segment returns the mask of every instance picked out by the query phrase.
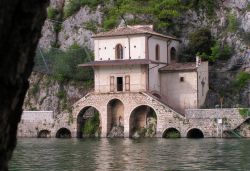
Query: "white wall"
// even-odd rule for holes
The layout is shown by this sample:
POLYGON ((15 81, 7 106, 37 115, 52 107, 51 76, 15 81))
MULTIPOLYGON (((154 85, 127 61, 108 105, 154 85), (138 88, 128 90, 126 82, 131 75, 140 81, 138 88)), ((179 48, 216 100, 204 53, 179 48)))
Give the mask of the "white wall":
MULTIPOLYGON (((151 37, 148 39, 149 53, 149 59, 153 61, 156 61, 156 45, 158 44, 160 48, 159 61, 160 62, 168 63, 167 62, 167 40, 165 39, 160 38, 156 37, 151 37)), ((162 64, 150 64, 149 67, 149 91, 154 91, 160 92, 160 76, 158 70, 162 67, 166 65, 162 64)))
POLYGON ((162 95, 170 106, 175 108, 184 113, 184 109, 197 108, 197 75, 196 71, 191 71, 189 72, 171 72, 161 73, 161 93, 162 95), (184 77, 184 82, 180 82, 180 77, 184 77))
POLYGON ((159 45, 160 49, 159 60, 160 62, 164 62, 167 63, 167 40, 165 39, 154 37, 150 37, 148 41, 149 49, 149 59, 155 61, 156 61, 156 55, 155 57, 156 53, 156 48, 155 48, 157 44, 159 45))
POLYGON ((130 91, 135 92, 141 91, 145 91, 146 89, 146 73, 147 71, 145 66, 133 65, 129 65, 131 66, 114 66, 100 67, 95 69, 95 92, 99 92, 103 93, 110 92, 110 76, 114 76, 115 78, 115 82, 114 80, 115 86, 116 89, 116 77, 123 77, 123 88, 125 92, 125 76, 128 75, 130 76, 130 91))
POLYGON ((208 68, 208 63, 207 61, 205 62, 202 61, 200 66, 199 66, 197 70, 198 74, 198 107, 200 107, 204 104, 208 90, 209 90, 209 85, 208 68), (203 94, 202 91, 202 80, 204 80, 205 84, 204 83, 203 94))
POLYGON ((53 120, 53 111, 23 111, 23 113, 21 119, 22 120, 25 122, 25 121, 34 122, 45 122, 43 121, 49 122, 53 122, 54 118, 53 120))
POLYGON ((120 37, 100 38, 95 38, 94 42, 95 46, 95 60, 98 61, 102 59, 103 60, 115 60, 115 48, 117 44, 121 44, 123 47, 123 59, 129 59, 129 43, 130 45, 130 55, 131 59, 145 59, 145 36, 129 36, 129 38, 125 36, 118 36, 120 37))

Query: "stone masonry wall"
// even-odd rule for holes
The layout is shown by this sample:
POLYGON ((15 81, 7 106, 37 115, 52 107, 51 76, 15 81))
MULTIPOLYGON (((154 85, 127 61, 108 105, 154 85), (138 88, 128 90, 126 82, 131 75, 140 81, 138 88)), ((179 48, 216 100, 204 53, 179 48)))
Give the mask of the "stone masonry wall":
POLYGON ((165 131, 170 128, 174 128, 178 130, 182 137, 187 137, 188 132, 192 129, 196 128, 202 131, 204 137, 220 137, 223 135, 223 131, 232 130, 236 129, 245 122, 247 118, 242 117, 239 112, 239 109, 234 108, 230 109, 188 109, 185 116, 179 114, 169 107, 145 93, 106 93, 100 94, 90 93, 85 96, 76 103, 74 104, 72 113, 62 113, 51 120, 51 113, 35 112, 26 113, 19 125, 18 137, 36 137, 41 130, 49 130, 51 137, 55 137, 57 131, 61 128, 67 128, 71 133, 71 137, 76 137, 77 131, 77 117, 81 110, 90 106, 95 108, 100 112, 101 137, 107 137, 109 127, 107 122, 108 118, 108 105, 111 100, 116 99, 120 100, 124 106, 124 137, 129 137, 130 125, 130 118, 133 110, 142 105, 146 105, 154 109, 157 116, 157 126, 156 128, 157 132, 156 137, 162 137, 165 131), (36 113, 44 114, 48 117, 37 117, 36 113), (219 124, 217 119, 222 119, 223 123, 219 124))
POLYGON ((224 109, 187 109, 186 112, 186 120, 189 124, 188 125, 187 131, 191 128, 196 128, 200 129, 203 133, 205 137, 218 137, 222 136, 223 131, 232 130, 233 130, 240 126, 247 118, 242 117, 239 112, 239 109, 235 108, 226 108, 224 109), (218 123, 217 119, 222 119, 222 124, 218 123))

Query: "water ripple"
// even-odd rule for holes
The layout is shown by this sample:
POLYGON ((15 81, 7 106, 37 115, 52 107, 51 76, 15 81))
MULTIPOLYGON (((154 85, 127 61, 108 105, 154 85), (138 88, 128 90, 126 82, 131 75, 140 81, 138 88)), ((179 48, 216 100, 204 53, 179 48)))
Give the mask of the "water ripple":
POLYGON ((169 139, 141 139, 137 140, 125 139, 103 139, 84 139, 80 140, 76 139, 19 139, 17 147, 14 153, 13 158, 10 164, 10 170, 15 171, 23 170, 28 171, 42 171, 46 170, 51 171, 64 171, 95 170, 99 171, 108 170, 134 170, 188 170, 192 171, 199 170, 208 170, 233 171, 237 170, 241 171, 250 170, 250 163, 248 162, 250 159, 250 139, 201 139, 197 140, 183 139, 167 140, 169 139))

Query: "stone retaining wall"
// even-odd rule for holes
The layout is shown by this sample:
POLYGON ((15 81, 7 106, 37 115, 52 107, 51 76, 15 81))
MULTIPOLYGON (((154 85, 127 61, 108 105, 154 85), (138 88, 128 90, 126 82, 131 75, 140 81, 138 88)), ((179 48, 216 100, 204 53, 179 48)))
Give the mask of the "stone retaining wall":
POLYGON ((130 127, 130 121, 131 113, 138 107, 142 105, 146 105, 150 107, 155 111, 157 118, 157 122, 156 131, 157 129, 156 137, 162 137, 165 131, 170 128, 174 128, 178 130, 182 137, 187 137, 188 132, 196 128, 200 130, 203 133, 204 137, 221 137, 223 132, 223 131, 236 129, 245 122, 247 118, 242 117, 239 112, 239 109, 231 108, 233 109, 187 109, 185 117, 178 113, 166 105, 154 98, 144 93, 122 93, 107 93, 99 94, 91 93, 87 95, 74 104, 72 113, 62 113, 55 118, 53 118, 53 113, 47 111, 35 112, 25 112, 19 125, 18 136, 27 137, 36 137, 41 130, 49 130, 51 137, 55 137, 57 131, 61 128, 67 128, 71 133, 72 137, 76 137, 77 131, 77 117, 81 110, 90 106, 95 108, 100 112, 101 137, 106 137, 108 132, 108 105, 111 100, 116 99, 120 100, 124 106, 124 137, 129 137, 130 127), (223 123, 218 123, 217 119, 221 119, 223 123))

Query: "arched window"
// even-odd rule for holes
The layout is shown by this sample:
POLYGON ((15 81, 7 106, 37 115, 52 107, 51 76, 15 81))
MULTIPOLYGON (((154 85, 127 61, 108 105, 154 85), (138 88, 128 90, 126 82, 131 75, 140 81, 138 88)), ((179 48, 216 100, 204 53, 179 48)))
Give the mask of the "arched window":
POLYGON ((170 51, 171 62, 175 62, 176 60, 176 50, 173 46, 170 51))
POLYGON ((116 45, 115 50, 116 55, 115 53, 116 56, 116 59, 123 59, 123 48, 121 44, 117 44, 119 45, 116 45))
POLYGON ((160 54, 160 48, 158 44, 157 44, 155 48, 155 59, 158 60, 159 60, 160 54))

